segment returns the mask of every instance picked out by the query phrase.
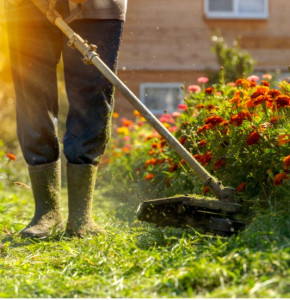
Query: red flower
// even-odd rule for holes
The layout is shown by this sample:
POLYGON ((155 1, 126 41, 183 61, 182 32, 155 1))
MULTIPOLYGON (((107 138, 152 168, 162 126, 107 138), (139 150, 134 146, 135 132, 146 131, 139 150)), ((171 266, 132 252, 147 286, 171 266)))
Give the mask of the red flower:
POLYGON ((176 171, 178 167, 178 164, 171 164, 170 167, 169 171, 172 172, 176 171))
POLYGON ((244 182, 242 183, 238 186, 236 190, 237 192, 238 193, 239 193, 244 191, 246 186, 248 185, 246 184, 248 183, 244 182))
POLYGON ((276 102, 277 108, 286 107, 286 106, 290 106, 290 97, 289 97, 285 95, 279 95, 281 96, 277 96, 275 100, 276 102))
POLYGON ((206 88, 204 91, 205 94, 213 94, 214 90, 214 87, 208 87, 210 88, 206 88))
POLYGON ((224 119, 218 116, 210 116, 212 117, 208 117, 205 121, 205 124, 210 125, 208 124, 213 125, 219 124, 225 121, 224 119))
POLYGON ((144 179, 146 180, 150 180, 153 179, 155 175, 151 173, 147 175, 146 175, 144 179))
POLYGON ((270 85, 270 83, 268 81, 262 80, 260 84, 261 86, 265 86, 269 87, 270 85))
POLYGON ((282 184, 284 180, 287 180, 288 178, 288 177, 287 173, 283 172, 282 173, 276 174, 274 178, 274 185, 276 185, 277 186, 282 184))
POLYGON ((267 95, 261 95, 253 99, 253 102, 255 106, 260 105, 258 104, 264 103, 271 100, 271 97, 267 95))
POLYGON ((14 154, 10 153, 6 153, 6 158, 7 156, 10 160, 14 160, 15 161, 16 160, 16 156, 14 154))
POLYGON ((199 148, 206 146, 207 145, 207 141, 204 139, 202 140, 201 140, 197 143, 198 147, 201 147, 199 148))
POLYGON ((186 142, 187 140, 187 137, 181 137, 180 136, 179 141, 183 146, 186 142))
POLYGON ((216 161, 213 166, 214 170, 217 170, 221 168, 221 167, 225 167, 226 165, 226 163, 224 159, 220 159, 216 161))
POLYGON ((203 185, 202 190, 203 195, 205 195, 210 191, 208 186, 204 186, 203 185))
POLYGON ((257 144, 260 138, 260 136, 258 132, 256 131, 255 131, 251 133, 247 136, 246 141, 247 145, 250 145, 257 144))
POLYGON ((274 124, 275 123, 278 121, 278 117, 277 116, 273 116, 270 120, 270 123, 274 124))
POLYGON ((283 161, 283 168, 286 170, 290 169, 290 155, 289 155, 285 157, 283 161))
POLYGON ((125 118, 123 118, 121 119, 122 125, 122 126, 127 127, 131 126, 133 123, 132 121, 125 118))
POLYGON ((202 155, 198 154, 195 154, 193 157, 203 165, 206 165, 212 160, 213 156, 210 152, 211 151, 207 151, 206 153, 202 155))
POLYGON ((281 92, 279 90, 275 89, 270 89, 267 93, 267 95, 272 96, 270 97, 274 98, 281 95, 281 92))

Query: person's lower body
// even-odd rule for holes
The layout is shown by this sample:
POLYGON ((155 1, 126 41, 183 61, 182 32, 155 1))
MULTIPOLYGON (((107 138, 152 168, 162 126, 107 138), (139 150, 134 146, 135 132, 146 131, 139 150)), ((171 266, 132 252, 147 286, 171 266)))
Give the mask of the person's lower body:
MULTIPOLYGON (((66 46, 67 41, 58 29, 48 22, 45 18, 28 0, 18 7, 8 6, 7 11, 8 34, 13 78, 15 87, 16 99, 17 132, 23 155, 28 165, 35 202, 35 212, 33 220, 22 232, 22 236, 43 237, 49 235, 54 228, 62 228, 62 223, 59 205, 60 183, 60 170, 59 163, 60 149, 56 125, 58 110, 58 104, 56 68, 62 52, 63 58, 66 89, 69 102, 69 110, 67 118, 65 135, 63 140, 64 152, 68 162, 67 171, 68 181, 69 213, 67 225, 67 233, 82 236, 89 232, 96 232, 97 228, 91 215, 92 198, 98 164, 104 152, 110 133, 114 88, 102 74, 91 65, 84 65, 81 60, 81 56, 77 51, 66 46)), ((117 59, 123 27, 123 21, 117 20, 80 20, 72 22, 71 27, 86 40, 98 46, 98 52, 103 61, 115 72, 117 68, 117 59)))

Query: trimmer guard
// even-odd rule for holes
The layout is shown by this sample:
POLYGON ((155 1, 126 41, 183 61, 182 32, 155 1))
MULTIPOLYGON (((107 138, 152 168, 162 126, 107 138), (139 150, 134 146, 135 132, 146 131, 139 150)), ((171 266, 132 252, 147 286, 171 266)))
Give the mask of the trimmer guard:
POLYGON ((244 227, 244 223, 237 221, 232 217, 242 209, 240 204, 220 201, 215 198, 202 197, 200 196, 192 195, 190 196, 177 196, 152 200, 147 200, 140 204, 137 211, 137 216, 139 220, 154 223, 160 226, 185 227, 183 226, 199 227, 203 228, 207 231, 223 235, 231 235, 244 227))

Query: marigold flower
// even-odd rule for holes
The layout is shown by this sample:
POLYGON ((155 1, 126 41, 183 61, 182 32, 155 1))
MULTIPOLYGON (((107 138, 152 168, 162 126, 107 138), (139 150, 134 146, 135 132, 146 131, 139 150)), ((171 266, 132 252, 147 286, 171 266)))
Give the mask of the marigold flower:
POLYGON ((216 161, 213 166, 214 170, 217 170, 221 168, 221 167, 225 167, 226 165, 226 161, 224 159, 220 159, 216 161))
POLYGON ((251 99, 247 101, 246 102, 246 107, 249 108, 254 107, 255 106, 253 101, 251 99))
POLYGON ((278 116, 274 116, 270 119, 270 123, 274 124, 275 123, 278 121, 278 116))
POLYGON ((187 139, 188 138, 183 136, 179 138, 179 142, 183 145, 186 143, 187 139))
POLYGON ((277 108, 286 107, 286 106, 290 106, 290 97, 285 95, 279 95, 281 96, 277 96, 275 100, 277 108))
POLYGON ((158 161, 156 160, 158 159, 153 158, 148 160, 145 162, 145 167, 149 166, 150 165, 156 165, 158 161))
POLYGON ((290 155, 289 155, 285 157, 283 161, 283 168, 286 170, 290 169, 290 155))
POLYGON ((146 180, 150 180, 154 178, 155 176, 155 175, 151 173, 147 175, 146 175, 144 179, 146 180))
POLYGON ((197 80, 197 82, 203 84, 203 83, 207 83, 209 80, 209 78, 205 77, 199 77, 197 80))
POLYGON ((171 172, 175 172, 178 168, 178 164, 174 164, 176 163, 172 164, 171 163, 169 171, 171 172))
POLYGON ((261 95, 253 99, 253 102, 255 106, 256 106, 262 103, 266 103, 266 102, 271 100, 271 97, 267 95, 261 95))
POLYGON ((206 124, 202 126, 197 129, 196 132, 198 134, 205 131, 210 129, 210 128, 213 126, 209 125, 206 124))
POLYGON ((114 118, 118 118, 119 116, 119 114, 115 112, 112 114, 113 119, 114 118))
POLYGON ((225 121, 223 118, 216 115, 209 117, 205 120, 205 124, 207 124, 214 125, 219 124, 225 121))
POLYGON ((201 109, 205 107, 204 106, 203 104, 199 104, 195 106, 197 109, 201 109))
POLYGON ((251 99, 254 99, 261 95, 263 95, 267 94, 267 93, 269 90, 269 88, 265 86, 260 86, 258 87, 257 87, 256 91, 251 95, 251 99))
POLYGON ((279 186, 277 185, 281 185, 284 181, 288 179, 288 177, 287 173, 283 172, 281 173, 279 173, 274 176, 274 185, 279 186))
POLYGON ((14 160, 15 161, 16 160, 16 156, 14 154, 10 153, 6 153, 6 157, 10 159, 10 160, 14 160))
POLYGON ((218 107, 214 106, 213 104, 209 104, 208 106, 207 104, 206 110, 211 111, 212 110, 216 110, 214 109, 218 110, 218 107))
POLYGON ((197 85, 192 85, 188 86, 188 92, 191 93, 197 93, 201 92, 201 87, 197 85))
POLYGON ((193 157, 203 165, 206 165, 212 160, 213 156, 210 152, 211 151, 207 151, 206 153, 202 155, 198 154, 195 154, 193 157))
POLYGON ((249 88, 251 85, 249 81, 245 79, 237 79, 235 83, 237 86, 240 86, 245 88, 249 88))
POLYGON ((237 190, 236 188, 237 193, 243 192, 245 189, 247 185, 247 183, 245 182, 241 183, 237 188, 237 190))
POLYGON ((205 139, 201 139, 203 140, 200 140, 197 144, 199 148, 203 147, 207 145, 207 141, 205 139))
POLYGON ((240 105, 241 98, 239 97, 234 97, 228 101, 230 101, 230 103, 235 104, 238 106, 240 105))
POLYGON ((278 140, 277 140, 279 145, 281 146, 287 144, 289 141, 290 143, 290 134, 281 134, 278 136, 278 140))
POLYGON ((261 136, 260 135, 257 131, 255 131, 251 133, 247 136, 246 141, 247 145, 250 145, 257 144, 261 136))
POLYGON ((270 97, 274 98, 281 95, 281 92, 277 89, 270 89, 267 93, 267 95, 272 96, 270 97))
POLYGON ((210 88, 206 88, 204 91, 205 94, 213 94, 214 90, 214 87, 208 87, 210 88))
POLYGON ((252 76, 248 76, 247 79, 248 81, 252 81, 256 82, 259 81, 260 77, 259 79, 259 76, 255 75, 250 75, 252 76))
POLYGON ((265 86, 269 87, 270 85, 270 83, 268 81, 262 80, 260 84, 261 86, 265 86))
POLYGON ((188 106, 185 104, 178 104, 177 108, 181 111, 184 111, 188 109, 188 106))

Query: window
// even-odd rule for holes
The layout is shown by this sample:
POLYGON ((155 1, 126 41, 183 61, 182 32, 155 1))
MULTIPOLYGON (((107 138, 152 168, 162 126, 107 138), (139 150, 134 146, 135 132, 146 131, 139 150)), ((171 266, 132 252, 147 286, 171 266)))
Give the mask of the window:
POLYGON ((176 111, 178 104, 182 103, 183 99, 183 92, 181 88, 182 84, 180 83, 142 83, 140 89, 141 101, 146 105, 148 109, 150 109, 152 113, 157 114, 163 114, 165 109, 169 113, 176 111))
POLYGON ((205 0, 205 13, 208 19, 209 18, 228 19, 232 18, 237 19, 266 19, 268 16, 268 0, 205 0))

